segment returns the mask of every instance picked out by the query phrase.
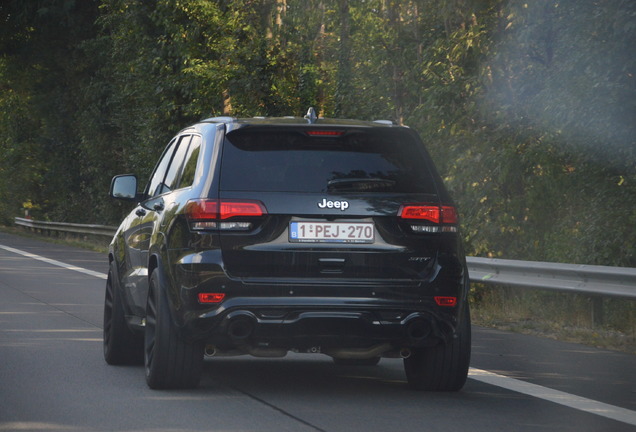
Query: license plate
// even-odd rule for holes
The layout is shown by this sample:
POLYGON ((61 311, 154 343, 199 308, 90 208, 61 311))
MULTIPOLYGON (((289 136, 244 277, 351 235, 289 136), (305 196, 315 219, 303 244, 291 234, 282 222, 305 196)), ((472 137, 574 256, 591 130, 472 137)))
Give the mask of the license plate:
POLYGON ((290 242, 323 242, 346 243, 373 243, 374 239, 374 228, 373 223, 356 223, 334 222, 290 222, 289 236, 290 242))

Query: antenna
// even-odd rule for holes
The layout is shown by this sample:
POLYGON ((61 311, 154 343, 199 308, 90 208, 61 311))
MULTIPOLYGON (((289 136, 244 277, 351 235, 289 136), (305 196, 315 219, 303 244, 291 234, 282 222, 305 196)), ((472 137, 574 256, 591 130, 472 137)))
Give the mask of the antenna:
POLYGON ((316 122, 317 118, 317 116, 314 108, 310 106, 304 118, 308 120, 310 124, 314 124, 316 122))

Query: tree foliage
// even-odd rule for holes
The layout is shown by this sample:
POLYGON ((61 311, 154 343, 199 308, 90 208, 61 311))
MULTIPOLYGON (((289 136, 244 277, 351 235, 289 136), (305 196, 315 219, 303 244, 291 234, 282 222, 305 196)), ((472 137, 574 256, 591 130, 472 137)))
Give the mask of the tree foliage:
POLYGON ((144 180, 170 137, 186 124, 209 116, 302 115, 310 105, 322 115, 368 119, 385 118, 410 125, 421 133, 459 204, 469 253, 483 256, 636 266, 636 56, 636 6, 630 0, 539 0, 525 3, 496 0, 219 0, 7 0, 0 5, 0 198, 0 216, 6 222, 26 209, 40 219, 115 224, 125 210, 105 197, 112 174, 135 171, 144 180))

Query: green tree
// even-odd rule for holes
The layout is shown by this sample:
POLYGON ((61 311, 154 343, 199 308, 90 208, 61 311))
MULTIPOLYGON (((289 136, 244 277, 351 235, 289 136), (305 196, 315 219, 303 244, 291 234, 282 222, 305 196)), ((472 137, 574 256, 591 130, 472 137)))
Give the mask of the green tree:
POLYGON ((11 1, 0 4, 0 129, 0 175, 1 217, 8 222, 27 203, 39 217, 77 222, 116 223, 125 210, 104 197, 111 177, 118 172, 136 172, 143 183, 169 138, 184 125, 209 116, 301 115, 312 105, 321 115, 370 119, 386 118, 411 126, 421 133, 460 207, 469 253, 484 256, 636 266, 636 132, 635 77, 636 7, 631 1, 545 0, 524 3, 499 0, 259 0, 82 0, 11 1))
POLYGON ((0 188, 3 192, 3 215, 5 219, 17 214, 23 202, 30 202, 45 215, 59 220, 82 219, 79 207, 82 200, 78 186, 81 182, 78 166, 78 140, 74 132, 74 117, 78 110, 77 100, 84 77, 84 58, 77 48, 82 41, 95 35, 92 23, 97 15, 97 1, 51 0, 35 0, 30 2, 11 1, 3 2, 0 11, 3 24, 0 33, 1 70, 3 92, 0 101, 0 114, 2 118, 2 154, 0 165, 3 175, 0 188), (64 196, 64 202, 59 202, 59 196, 64 196))

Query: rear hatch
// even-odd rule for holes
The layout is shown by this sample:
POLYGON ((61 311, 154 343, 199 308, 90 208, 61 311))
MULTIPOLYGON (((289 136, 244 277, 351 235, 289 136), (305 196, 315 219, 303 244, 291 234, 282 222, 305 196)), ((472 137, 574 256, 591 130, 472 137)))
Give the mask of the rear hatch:
POLYGON ((429 169, 429 160, 418 138, 407 128, 392 127, 296 126, 268 126, 241 127, 228 133, 223 144, 218 206, 220 210, 220 241, 224 263, 229 276, 246 280, 298 283, 317 283, 342 282, 367 284, 389 280, 416 283, 431 276, 445 221, 455 223, 454 210, 440 201, 434 178, 429 169))

